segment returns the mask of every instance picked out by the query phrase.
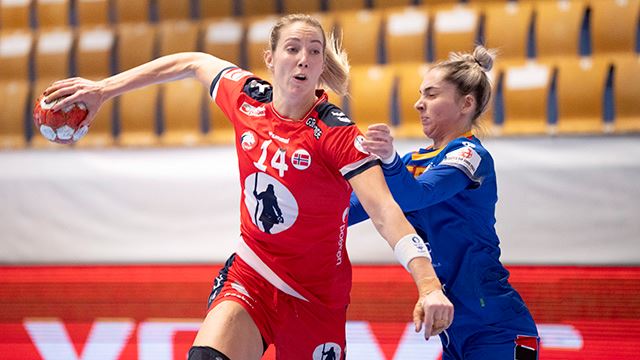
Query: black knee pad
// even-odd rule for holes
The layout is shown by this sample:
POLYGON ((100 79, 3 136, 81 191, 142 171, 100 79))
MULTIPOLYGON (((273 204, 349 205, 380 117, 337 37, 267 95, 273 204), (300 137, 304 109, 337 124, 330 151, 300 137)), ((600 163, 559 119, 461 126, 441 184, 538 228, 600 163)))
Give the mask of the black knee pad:
POLYGON ((188 360, 231 360, 221 352, 217 350, 207 346, 194 346, 190 348, 188 355, 188 360))

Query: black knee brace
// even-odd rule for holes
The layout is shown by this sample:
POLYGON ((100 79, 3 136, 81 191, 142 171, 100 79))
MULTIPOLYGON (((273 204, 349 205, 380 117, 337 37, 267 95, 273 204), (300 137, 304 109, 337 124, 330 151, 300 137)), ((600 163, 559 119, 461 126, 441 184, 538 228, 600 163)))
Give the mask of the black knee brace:
POLYGON ((217 350, 207 346, 194 346, 190 348, 188 355, 188 360, 231 360, 221 352, 217 350))

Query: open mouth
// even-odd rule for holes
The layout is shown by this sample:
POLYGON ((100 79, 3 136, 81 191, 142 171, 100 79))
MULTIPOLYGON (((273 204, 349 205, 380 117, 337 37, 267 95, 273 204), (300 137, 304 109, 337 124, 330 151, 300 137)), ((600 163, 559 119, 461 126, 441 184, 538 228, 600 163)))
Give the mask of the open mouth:
POLYGON ((296 74, 298 75, 294 75, 294 78, 298 80, 303 81, 307 79, 306 75, 302 74, 296 74))

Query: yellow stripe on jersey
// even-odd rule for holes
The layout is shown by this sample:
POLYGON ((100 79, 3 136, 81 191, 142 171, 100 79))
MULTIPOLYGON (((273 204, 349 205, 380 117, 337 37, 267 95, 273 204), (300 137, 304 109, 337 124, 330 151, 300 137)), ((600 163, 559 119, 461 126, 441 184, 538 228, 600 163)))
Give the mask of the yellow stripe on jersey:
MULTIPOLYGON (((445 147, 432 151, 428 153, 424 153, 414 152, 412 155, 412 160, 423 160, 432 158, 438 155, 444 148, 445 147)), ((468 131, 460 136, 461 137, 469 138, 473 136, 473 132, 472 131, 468 131)))

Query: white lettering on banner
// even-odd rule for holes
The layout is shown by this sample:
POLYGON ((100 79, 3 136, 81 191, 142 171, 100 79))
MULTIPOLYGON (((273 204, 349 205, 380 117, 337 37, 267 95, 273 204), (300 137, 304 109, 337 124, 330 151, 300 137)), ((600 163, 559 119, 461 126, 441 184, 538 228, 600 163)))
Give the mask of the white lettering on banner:
POLYGON ((173 338, 176 332, 183 331, 192 331, 196 332, 200 326, 200 321, 178 321, 174 322, 168 321, 149 321, 140 324, 138 334, 138 353, 139 355, 138 360, 173 360, 173 338))
POLYGON ((118 359, 135 326, 135 322, 126 320, 120 321, 95 321, 92 327, 80 356, 78 356, 63 322, 58 320, 33 320, 25 319, 24 326, 43 359, 48 360, 105 360, 118 359))
MULTIPOLYGON (((79 357, 63 322, 59 320, 39 320, 25 319, 23 324, 43 360, 90 360, 94 359, 109 360, 120 359, 125 346, 129 341, 135 327, 133 320, 95 320, 79 357)), ((173 360, 175 344, 175 333, 184 331, 196 333, 200 325, 200 320, 155 321, 151 320, 139 323, 137 340, 138 360, 173 360)), ((348 321, 346 327, 347 348, 350 360, 387 360, 380 344, 369 323, 365 321, 348 321)), ((440 337, 435 336, 424 342, 423 332, 415 333, 413 323, 408 323, 395 349, 394 354, 389 360, 438 360, 442 352, 440 337)), ((570 324, 539 324, 538 328, 541 339, 541 348, 580 351, 584 344, 581 332, 570 324)))

